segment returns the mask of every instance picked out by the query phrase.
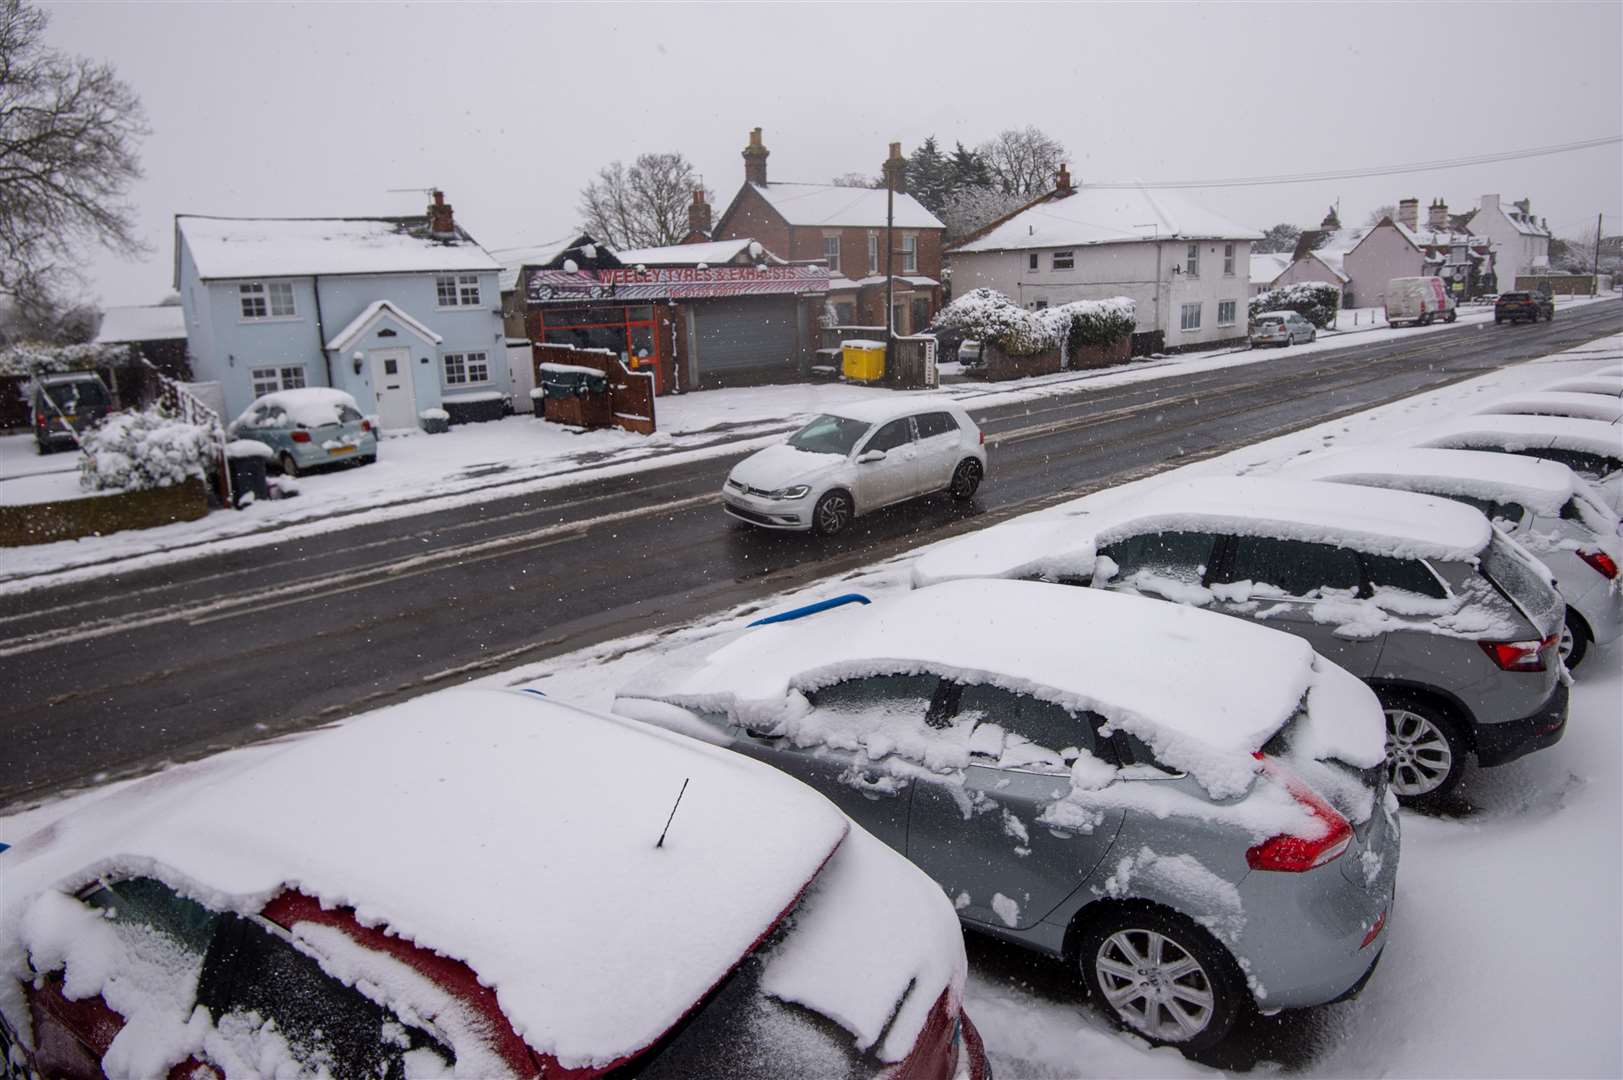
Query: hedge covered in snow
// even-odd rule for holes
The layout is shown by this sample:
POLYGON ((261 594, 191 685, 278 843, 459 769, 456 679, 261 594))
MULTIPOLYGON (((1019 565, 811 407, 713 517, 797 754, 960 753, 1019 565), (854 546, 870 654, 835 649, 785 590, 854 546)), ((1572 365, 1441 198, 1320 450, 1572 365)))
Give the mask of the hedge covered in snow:
POLYGON ((986 288, 976 288, 942 309, 932 322, 932 329, 956 331, 966 337, 996 346, 1009 356, 1026 356, 1057 349, 1065 354, 1084 345, 1106 345, 1132 333, 1136 325, 1134 301, 1125 297, 1079 301, 1037 311, 1024 310, 1002 294, 986 288))
POLYGON ((155 408, 113 414, 81 437, 80 486, 86 490, 140 490, 178 485, 193 476, 204 478, 211 465, 221 435, 213 426, 190 424, 164 414, 155 408))
POLYGON ((130 362, 131 354, 128 345, 97 344, 53 345, 35 342, 22 342, 0 350, 0 376, 28 376, 92 370, 101 367, 123 366, 130 362))
POLYGON ((1340 307, 1341 289, 1333 284, 1322 282, 1303 282, 1289 285, 1262 293, 1250 300, 1248 310, 1252 321, 1262 312, 1287 310, 1299 313, 1316 327, 1321 329, 1328 328, 1340 307))

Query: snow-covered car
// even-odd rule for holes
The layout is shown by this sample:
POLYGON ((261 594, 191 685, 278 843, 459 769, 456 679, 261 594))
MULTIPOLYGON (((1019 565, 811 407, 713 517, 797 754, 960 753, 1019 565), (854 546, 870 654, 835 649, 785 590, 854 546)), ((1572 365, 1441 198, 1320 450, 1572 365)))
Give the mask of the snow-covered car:
POLYGON ((1560 462, 1596 486, 1611 509, 1623 514, 1623 428, 1602 421, 1550 416, 1506 415, 1481 415, 1453 419, 1427 429, 1417 441, 1420 446, 1517 454, 1560 462))
POLYGON ((1316 338, 1316 328, 1296 311, 1263 311, 1253 318, 1248 336, 1248 342, 1251 347, 1274 345, 1287 348, 1300 341, 1313 342, 1316 338))
POLYGON ((352 396, 336 389, 311 387, 279 391, 256 398, 228 428, 230 438, 258 441, 270 447, 283 474, 295 477, 312 468, 348 462, 374 463, 378 455, 377 433, 352 396))
POLYGON ((960 502, 973 497, 985 473, 984 435, 960 406, 938 400, 905 397, 850 405, 815 418, 784 442, 753 453, 732 469, 721 491, 723 510, 736 519, 766 528, 838 534, 856 517, 905 500, 945 491, 960 502))
POLYGON ((956 354, 957 360, 966 367, 977 367, 982 361, 983 357, 982 342, 974 339, 965 339, 959 344, 956 354))
POLYGON ((1410 492, 1369 489, 1351 495, 1344 486, 1311 481, 1217 477, 1172 482, 1147 490, 1107 491, 1056 511, 999 525, 929 550, 913 564, 915 587, 960 578, 1003 577, 1093 586, 1207 608, 1302 636, 1321 654, 1366 681, 1381 699, 1386 715, 1392 788, 1401 800, 1418 805, 1441 805, 1461 780, 1469 756, 1483 766, 1501 765, 1559 741, 1567 724, 1568 692, 1557 653, 1566 607, 1546 568, 1469 505, 1410 492))
POLYGON ((1583 376, 1566 379, 1546 387, 1546 391, 1610 395, 1614 397, 1623 396, 1623 374, 1618 374, 1607 371, 1599 371, 1583 376))
POLYGON ((701 737, 782 769, 814 787, 934 878, 954 902, 965 925, 1074 965, 1105 1012, 1146 1038, 1194 1052, 1218 1044, 1237 1019, 1253 1010, 1314 1006, 1358 991, 1386 944, 1399 851, 1396 803, 1386 797, 1381 709, 1369 689, 1291 635, 1200 611, 1126 596, 1025 582, 969 581, 789 616, 673 651, 618 690, 615 711, 701 737))
POLYGON ((1577 669, 1591 644, 1607 645, 1623 635, 1623 598, 1618 575, 1623 549, 1618 517, 1588 483, 1565 466, 1552 461, 1478 451, 1399 448, 1336 451, 1293 461, 1280 476, 1419 492, 1456 500, 1475 507, 1549 568, 1568 607, 1559 650, 1568 669, 1577 669))
POLYGON ((1582 392, 1541 391, 1516 395, 1502 399, 1475 411, 1479 414, 1538 415, 1595 420, 1615 424, 1623 420, 1623 399, 1582 392))
POLYGON ((336 729, 176 767, 95 801, 0 853, 1 1026, 18 1063, 46 1076, 569 1076, 985 1076, 980 1040, 960 1007, 967 965, 955 913, 932 883, 811 790, 717 748, 517 691, 453 691, 376 713, 336 729))

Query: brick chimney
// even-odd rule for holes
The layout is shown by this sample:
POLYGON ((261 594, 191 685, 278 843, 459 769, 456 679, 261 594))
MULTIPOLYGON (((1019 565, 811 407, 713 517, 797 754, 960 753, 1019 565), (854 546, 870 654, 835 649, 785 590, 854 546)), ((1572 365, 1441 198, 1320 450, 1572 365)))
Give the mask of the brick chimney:
POLYGON ((1418 199, 1413 197, 1401 199, 1398 205, 1397 221, 1411 230, 1418 230, 1418 199))
POLYGON ((1438 198, 1428 205, 1428 213, 1427 228, 1433 231, 1447 231, 1449 227, 1449 218, 1448 207, 1442 199, 1438 198))
POLYGON ((767 160, 769 153, 762 140, 762 128, 756 127, 750 132, 749 143, 742 153, 745 163, 745 178, 747 183, 763 185, 767 184, 767 160))
POLYGON ((905 194, 907 190, 906 169, 906 159, 901 155, 901 142, 890 142, 889 147, 889 155, 882 167, 882 173, 887 187, 899 194, 905 194))
POLYGON ((688 221, 690 235, 697 234, 709 236, 712 226, 712 207, 706 202, 703 188, 698 188, 693 193, 693 198, 688 208, 688 221))
POLYGON ((1073 182, 1066 163, 1062 163, 1059 168, 1055 183, 1055 194, 1059 197, 1065 197, 1074 194, 1073 182))
POLYGON ((426 208, 431 237, 444 240, 455 239, 457 234, 453 216, 453 207, 445 202, 443 191, 434 188, 432 192, 432 203, 426 208))

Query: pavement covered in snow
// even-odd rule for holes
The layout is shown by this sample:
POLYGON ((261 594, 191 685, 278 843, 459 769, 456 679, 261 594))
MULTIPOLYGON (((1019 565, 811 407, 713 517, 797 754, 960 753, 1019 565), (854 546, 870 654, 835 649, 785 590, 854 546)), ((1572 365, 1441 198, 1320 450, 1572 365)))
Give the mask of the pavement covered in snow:
MULTIPOLYGON (((759 449, 816 413, 875 398, 895 400, 896 391, 841 384, 795 384, 710 391, 658 399, 658 432, 650 437, 617 430, 581 433, 519 414, 496 422, 462 425, 440 436, 417 433, 384 438, 376 465, 344 467, 300 478, 296 498, 257 503, 239 512, 216 511, 197 521, 12 550, 0 570, 0 592, 25 590, 229 550, 281 543, 301 537, 640 471, 654 463, 666 465, 759 449)), ((974 410, 1266 361, 1278 351, 1238 348, 1140 361, 1120 368, 1062 373, 997 384, 963 381, 920 393, 944 396, 974 410)), ((79 496, 76 454, 36 455, 31 435, 0 436, 0 506, 79 496)), ((1317 342, 1293 347, 1292 355, 1441 331, 1441 324, 1423 328, 1380 328, 1321 335, 1317 342)), ((1490 308, 1461 314, 1461 322, 1492 323, 1490 308)), ((1562 308, 1607 300, 1578 299, 1562 302, 1562 308)))
MULTIPOLYGON (((1218 1069, 1298 1072, 1309 1076, 1615 1076, 1622 1072, 1623 932, 1623 846, 1618 840, 1623 808, 1623 651, 1615 645, 1592 652, 1573 691, 1571 720, 1562 743, 1510 765, 1467 774, 1456 808, 1434 818, 1404 812, 1404 848, 1390 940, 1379 971, 1361 997, 1351 1002, 1257 1020, 1214 1060, 1218 1069)), ((981 1031, 999 1077, 1157 1077, 1214 1074, 1212 1068, 1118 1032, 1077 999, 1079 981, 1058 965, 973 937, 967 1009, 981 1031)), ((1136 483, 1150 486, 1172 477, 1271 473, 1301 454, 1325 448, 1407 444, 1444 418, 1623 359, 1623 334, 1183 467, 1136 483)), ((533 686, 551 697, 606 709, 617 686, 664 651, 739 627, 760 614, 857 589, 876 599, 905 589, 920 550, 696 624, 650 631, 481 680, 486 686, 533 686)), ((90 792, 0 820, 0 840, 11 841, 101 792, 90 792)))

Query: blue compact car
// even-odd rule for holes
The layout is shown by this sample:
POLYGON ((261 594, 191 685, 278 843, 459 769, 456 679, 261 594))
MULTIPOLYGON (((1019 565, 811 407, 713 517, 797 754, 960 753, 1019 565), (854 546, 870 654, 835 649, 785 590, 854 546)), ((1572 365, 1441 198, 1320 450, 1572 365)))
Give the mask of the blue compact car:
POLYGON ((302 388, 276 392, 256 399, 230 426, 230 437, 262 442, 271 448, 283 474, 295 477, 311 469, 344 462, 375 463, 378 452, 377 434, 371 422, 364 418, 351 394, 327 388, 302 388))

